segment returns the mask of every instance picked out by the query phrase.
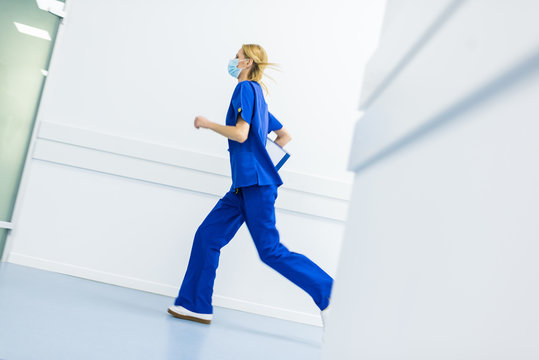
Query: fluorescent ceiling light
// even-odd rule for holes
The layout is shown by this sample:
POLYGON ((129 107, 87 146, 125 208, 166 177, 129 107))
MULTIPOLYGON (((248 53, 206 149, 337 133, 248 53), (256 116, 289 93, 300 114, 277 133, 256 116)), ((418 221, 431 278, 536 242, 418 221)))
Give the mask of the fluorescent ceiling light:
POLYGON ((15 26, 16 26, 18 31, 25 34, 36 37, 51 41, 51 38, 48 32, 45 30, 22 24, 15 22, 14 21, 15 26))
POLYGON ((65 7, 65 3, 61 1, 53 0, 36 0, 37 6, 42 10, 47 11, 58 16, 63 18, 65 17, 65 13, 64 9, 65 7))
POLYGON ((50 1, 46 0, 36 0, 36 2, 38 6, 41 10, 46 10, 47 12, 50 1))

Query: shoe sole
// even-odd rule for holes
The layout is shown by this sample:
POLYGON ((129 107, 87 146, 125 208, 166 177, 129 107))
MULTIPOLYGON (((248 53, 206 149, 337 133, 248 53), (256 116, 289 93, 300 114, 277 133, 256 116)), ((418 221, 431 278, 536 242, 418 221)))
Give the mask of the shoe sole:
POLYGON ((198 318, 196 317, 179 314, 169 309, 168 308, 168 313, 177 318, 188 320, 208 325, 211 324, 211 320, 207 320, 198 318))

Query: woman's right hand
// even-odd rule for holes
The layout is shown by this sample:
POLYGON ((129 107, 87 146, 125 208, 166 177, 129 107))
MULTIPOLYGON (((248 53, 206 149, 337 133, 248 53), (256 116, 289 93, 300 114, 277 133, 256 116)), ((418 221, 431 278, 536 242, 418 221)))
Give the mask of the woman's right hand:
POLYGON ((203 116, 197 116, 194 121, 194 124, 195 128, 199 129, 200 128, 207 128, 208 126, 209 120, 203 116))

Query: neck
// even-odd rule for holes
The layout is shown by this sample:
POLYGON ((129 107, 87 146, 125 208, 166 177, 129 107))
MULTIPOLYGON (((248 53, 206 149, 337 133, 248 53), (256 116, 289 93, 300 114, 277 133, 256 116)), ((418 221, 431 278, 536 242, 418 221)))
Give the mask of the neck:
POLYGON ((248 80, 247 75, 248 71, 242 71, 239 76, 238 78, 238 82, 239 82, 243 81, 248 80))

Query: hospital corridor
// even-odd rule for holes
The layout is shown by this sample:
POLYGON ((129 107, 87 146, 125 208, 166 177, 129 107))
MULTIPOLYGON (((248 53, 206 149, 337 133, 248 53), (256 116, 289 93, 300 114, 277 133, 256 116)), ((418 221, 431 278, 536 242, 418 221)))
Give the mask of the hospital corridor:
POLYGON ((539 120, 539 3, 532 0, 326 0, 134 1, 110 0, 0 0, 0 360, 170 359, 201 360, 506 360, 539 360, 539 120))

